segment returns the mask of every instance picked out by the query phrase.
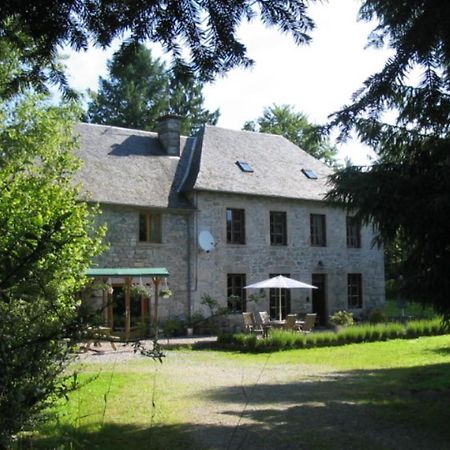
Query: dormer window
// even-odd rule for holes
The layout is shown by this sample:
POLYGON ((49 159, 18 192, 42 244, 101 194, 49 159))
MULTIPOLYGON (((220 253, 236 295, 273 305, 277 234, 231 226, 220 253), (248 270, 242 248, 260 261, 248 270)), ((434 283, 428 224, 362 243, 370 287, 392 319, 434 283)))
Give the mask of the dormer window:
POLYGON ((303 174, 309 179, 318 179, 318 177, 314 170, 310 169, 302 169, 303 174))
POLYGON ((236 161, 236 165, 244 172, 253 173, 254 171, 250 164, 244 161, 236 161))

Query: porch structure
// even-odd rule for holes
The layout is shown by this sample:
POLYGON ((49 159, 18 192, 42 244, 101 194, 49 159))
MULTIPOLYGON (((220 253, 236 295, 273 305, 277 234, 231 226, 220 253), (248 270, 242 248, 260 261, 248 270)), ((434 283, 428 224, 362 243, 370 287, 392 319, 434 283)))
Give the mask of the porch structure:
POLYGON ((103 289, 102 304, 102 310, 105 325, 115 331, 118 326, 114 321, 119 319, 114 315, 114 305, 118 307, 123 313, 123 323, 119 323, 123 328, 124 338, 129 339, 132 326, 132 305, 136 310, 136 301, 132 304, 132 287, 136 282, 141 283, 143 279, 150 279, 153 286, 153 293, 146 298, 142 295, 138 296, 138 308, 140 312, 139 316, 142 324, 149 323, 149 332, 157 337, 158 331, 158 301, 162 282, 169 276, 168 269, 163 268, 91 268, 86 272, 87 276, 101 280, 101 283, 107 283, 111 285, 111 290, 103 289), (153 311, 151 298, 152 294, 154 296, 153 311), (113 290, 117 290, 115 297, 113 290), (116 295, 118 291, 121 295, 116 295))

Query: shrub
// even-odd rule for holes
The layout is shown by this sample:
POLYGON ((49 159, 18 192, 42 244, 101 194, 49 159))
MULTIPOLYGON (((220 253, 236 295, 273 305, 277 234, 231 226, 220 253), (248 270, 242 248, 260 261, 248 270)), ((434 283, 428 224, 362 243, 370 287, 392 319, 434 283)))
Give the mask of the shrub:
POLYGON ((384 323, 387 321, 387 317, 383 310, 379 309, 373 309, 369 314, 369 322, 373 324, 384 323))
MULTIPOLYGON (((34 429, 42 414, 55 399, 69 389, 68 383, 64 383, 64 372, 73 344, 79 341, 85 326, 78 316, 79 299, 78 293, 87 282, 84 274, 91 264, 91 258, 100 252, 103 230, 96 231, 95 216, 97 210, 82 202, 80 192, 71 180, 80 165, 73 153, 75 142, 72 129, 79 116, 72 106, 55 106, 28 91, 9 102, 0 100, 0 166, 0 212, 1 222, 0 245, 0 448, 9 448, 13 436, 25 429, 34 429)), ((7 71, 1 70, 0 86, 8 85, 7 71)), ((12 58, 9 62, 13 68, 16 63, 12 58)))
POLYGON ((345 327, 350 326, 354 324, 353 314, 344 310, 340 311, 335 312, 331 317, 330 315, 330 320, 334 325, 343 326, 345 327))
POLYGON ((406 324, 406 335, 409 337, 413 337, 429 335, 433 335, 442 334, 448 332, 448 328, 441 319, 437 318, 436 319, 426 320, 417 320, 411 321, 406 324))
POLYGON ((283 330, 273 330, 269 337, 259 340, 256 335, 240 334, 219 336, 218 341, 219 346, 251 352, 267 352, 284 350, 340 345, 352 343, 369 342, 392 339, 442 334, 450 330, 440 318, 431 320, 412 321, 405 325, 395 322, 384 324, 370 324, 356 325, 345 328, 336 333, 330 331, 301 334, 283 330))
POLYGON ((166 336, 171 337, 176 336, 180 336, 184 334, 185 324, 183 320, 177 318, 173 318, 171 319, 167 319, 164 323, 163 328, 165 337, 166 336))

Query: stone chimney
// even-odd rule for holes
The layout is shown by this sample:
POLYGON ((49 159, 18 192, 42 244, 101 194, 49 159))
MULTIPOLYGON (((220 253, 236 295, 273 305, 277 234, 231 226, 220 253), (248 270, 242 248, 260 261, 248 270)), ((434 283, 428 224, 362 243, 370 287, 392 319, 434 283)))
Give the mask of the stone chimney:
POLYGON ((180 145, 181 123, 181 117, 173 114, 166 114, 159 119, 158 128, 158 138, 166 154, 170 156, 180 156, 180 145))

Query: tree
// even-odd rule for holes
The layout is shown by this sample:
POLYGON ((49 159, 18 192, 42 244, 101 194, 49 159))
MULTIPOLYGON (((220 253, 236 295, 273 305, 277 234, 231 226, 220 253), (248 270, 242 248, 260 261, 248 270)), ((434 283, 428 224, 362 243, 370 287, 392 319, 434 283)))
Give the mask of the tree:
POLYGON ((63 374, 74 340, 78 339, 81 326, 78 317, 79 300, 77 294, 85 282, 84 273, 90 265, 91 257, 100 251, 102 230, 96 228, 94 221, 96 211, 80 200, 78 188, 72 184, 71 176, 80 166, 72 152, 77 144, 71 127, 81 111, 71 105, 53 106, 41 96, 25 93, 0 103, 0 252, 0 449, 10 448, 11 437, 25 427, 33 425, 43 410, 59 394, 64 392, 63 374))
MULTIPOLYGON (((259 17, 266 25, 279 27, 282 32, 291 34, 297 43, 308 42, 313 23, 306 14, 307 4, 304 0, 281 0, 277 1, 257 0, 170 0, 140 1, 114 0, 60 0, 56 8, 52 0, 34 0, 32 4, 19 0, 4 0, 0 9, 0 38, 17 47, 25 57, 27 48, 27 42, 21 42, 7 24, 13 21, 15 30, 19 30, 27 36, 36 47, 36 52, 27 56, 32 68, 40 68, 42 59, 52 60, 59 47, 67 44, 78 51, 87 48, 89 41, 103 47, 109 46, 113 39, 127 33, 135 42, 147 40, 161 43, 164 48, 172 54, 178 71, 199 73, 204 80, 211 80, 215 75, 240 65, 247 66, 253 63, 247 55, 245 45, 236 38, 236 30, 242 22, 259 17)), ((67 83, 59 71, 60 84, 67 83)))
POLYGON ((450 4, 431 0, 410 0, 399 2, 392 0, 365 0, 360 11, 361 17, 367 20, 377 18, 379 23, 370 38, 373 45, 389 44, 395 53, 386 63, 383 69, 366 80, 362 89, 353 95, 353 104, 345 107, 335 115, 332 125, 341 127, 343 139, 352 130, 356 131, 362 141, 372 146, 379 158, 371 168, 349 167, 333 176, 334 187, 328 195, 329 199, 356 210, 363 221, 374 223, 379 232, 378 241, 401 246, 396 253, 403 256, 395 271, 402 275, 402 294, 407 298, 432 303, 449 318, 450 314, 450 299, 448 295, 450 287, 450 231, 447 218, 450 214, 450 137, 449 133, 450 103, 450 4), (413 71, 421 71, 420 81, 414 82, 413 71), (395 118, 386 123, 386 111, 395 114, 395 118))
POLYGON ((159 59, 153 59, 150 50, 141 44, 124 43, 108 63, 109 78, 99 78, 99 93, 91 93, 91 101, 88 109, 87 118, 89 122, 149 130, 156 130, 158 119, 163 115, 169 112, 182 116, 182 132, 188 135, 205 123, 216 124, 219 114, 218 110, 212 113, 203 108, 202 84, 191 77, 176 79, 159 59))
POLYGON ((32 39, 21 30, 17 28, 14 21, 9 19, 0 25, 0 98, 6 100, 11 98, 18 93, 31 88, 39 92, 48 93, 48 84, 58 84, 63 90, 66 97, 75 98, 76 94, 69 87, 65 78, 63 66, 60 60, 56 54, 52 54, 45 56, 39 55, 39 47, 34 43, 32 39))
POLYGON ((301 112, 296 112, 293 106, 289 105, 280 105, 275 105, 264 108, 263 115, 255 120, 246 122, 243 128, 245 130, 276 134, 283 136, 313 156, 321 160, 330 165, 334 165, 337 150, 321 132, 321 127, 309 122, 307 115, 301 112))

